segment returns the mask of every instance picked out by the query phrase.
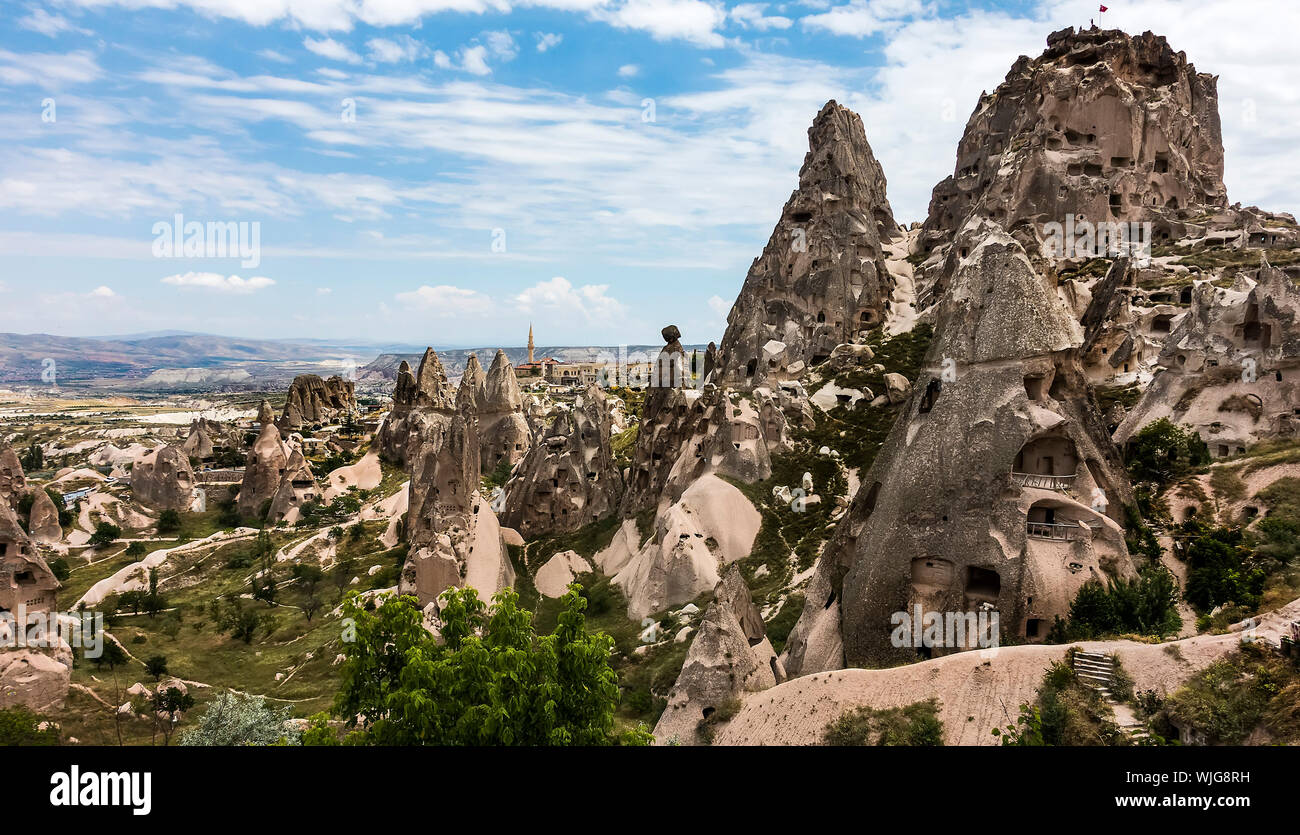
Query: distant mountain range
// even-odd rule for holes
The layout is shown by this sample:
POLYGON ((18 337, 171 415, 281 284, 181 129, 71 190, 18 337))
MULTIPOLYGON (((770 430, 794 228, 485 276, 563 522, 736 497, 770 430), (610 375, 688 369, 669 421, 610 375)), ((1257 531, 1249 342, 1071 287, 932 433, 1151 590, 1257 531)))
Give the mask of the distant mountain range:
MULTIPOLYGON (((0 385, 73 388, 149 392, 206 392, 263 390, 287 385, 297 374, 314 373, 327 376, 355 368, 361 386, 392 381, 403 358, 416 367, 426 346, 398 343, 372 343, 361 340, 289 339, 253 339, 174 331, 87 338, 34 334, 0 333, 0 385)), ((549 356, 569 362, 593 361, 605 353, 618 355, 618 346, 540 346, 534 351, 537 358, 549 356)), ((462 374, 469 355, 476 352, 484 366, 489 366, 498 348, 441 348, 435 347, 450 377, 462 374)), ((504 347, 511 362, 517 364, 527 359, 526 347, 504 347)), ((626 346, 626 353, 653 356, 662 346, 626 346)))

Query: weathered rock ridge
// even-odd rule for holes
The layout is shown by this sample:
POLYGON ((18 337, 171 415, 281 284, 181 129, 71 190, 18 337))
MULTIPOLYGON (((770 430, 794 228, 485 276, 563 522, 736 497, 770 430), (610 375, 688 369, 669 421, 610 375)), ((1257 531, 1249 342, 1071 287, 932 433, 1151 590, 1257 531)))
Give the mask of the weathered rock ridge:
POLYGON ((763 253, 753 263, 728 318, 728 327, 718 352, 714 382, 748 389, 770 380, 792 379, 828 357, 837 344, 855 341, 857 333, 883 321, 893 283, 886 266, 882 244, 900 234, 886 197, 885 177, 870 148, 859 116, 831 100, 820 111, 809 130, 809 150, 800 172, 799 186, 790 197, 763 253))

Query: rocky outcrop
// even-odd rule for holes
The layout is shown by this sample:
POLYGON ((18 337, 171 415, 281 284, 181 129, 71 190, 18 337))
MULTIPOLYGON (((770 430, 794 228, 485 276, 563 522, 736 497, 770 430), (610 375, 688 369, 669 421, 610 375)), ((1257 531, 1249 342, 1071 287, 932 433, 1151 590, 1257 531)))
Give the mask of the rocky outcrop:
POLYGON ((22 706, 39 713, 58 709, 63 706, 70 686, 70 668, 50 655, 32 650, 0 650, 0 710, 22 706))
POLYGON ((320 491, 311 467, 299 449, 293 449, 290 455, 269 508, 267 520, 273 523, 283 521, 292 524, 297 522, 302 506, 320 499, 320 491))
POLYGON ((248 455, 245 470, 238 497, 238 510, 242 516, 262 518, 264 505, 269 511, 269 504, 278 490, 292 451, 284 441, 280 431, 274 423, 273 414, 268 403, 263 401, 259 411, 260 431, 248 455))
POLYGON ((284 431, 297 431, 305 425, 321 424, 337 420, 346 415, 357 411, 354 382, 335 375, 325 379, 313 374, 306 374, 295 377, 288 391, 285 408, 278 425, 284 431))
POLYGON ((543 597, 558 598, 567 593, 569 585, 575 581, 578 575, 590 572, 593 568, 588 561, 574 551, 570 550, 556 554, 538 569, 533 578, 534 586, 543 597))
POLYGON ((505 460, 512 467, 525 457, 531 446, 531 432, 524 410, 524 403, 515 372, 504 351, 498 350, 486 376, 483 397, 478 409, 481 466, 484 473, 491 473, 505 460))
POLYGON ((187 510, 193 498, 195 477, 188 458, 180 448, 168 445, 157 449, 137 462, 131 470, 131 489, 133 498, 148 508, 155 510, 187 510))
POLYGON ((15 611, 19 605, 25 605, 28 611, 49 611, 54 608, 56 591, 60 584, 26 533, 22 529, 13 511, 6 505, 0 505, 0 610, 15 611))
POLYGON ((444 369, 435 352, 429 347, 423 356, 418 371, 413 373, 405 360, 400 364, 394 389, 392 406, 377 436, 376 442, 382 458, 405 467, 412 452, 437 440, 445 434, 456 411, 456 392, 449 383, 444 369))
POLYGON ((886 267, 883 244, 900 233, 887 200, 885 177, 868 144, 860 116, 832 101, 825 105, 809 130, 809 150, 800 172, 799 185, 787 202, 767 246, 752 265, 731 312, 713 378, 719 384, 750 388, 771 380, 793 379, 825 359, 838 344, 853 342, 860 331, 883 322, 893 282, 886 267))
POLYGON ((613 459, 610 429, 610 412, 604 391, 594 382, 577 397, 571 410, 559 414, 518 466, 507 486, 502 522, 527 538, 553 532, 572 531, 611 514, 617 509, 622 492, 622 481, 613 459))
POLYGON ((188 435, 181 448, 185 455, 192 460, 200 461, 212 458, 215 454, 215 447, 211 433, 208 428, 206 419, 198 419, 192 422, 188 435))
POLYGON ((603 572, 614 575, 613 583, 621 588, 628 602, 628 615, 634 620, 692 600, 716 586, 724 568, 733 562, 748 556, 762 521, 759 513, 739 489, 714 475, 708 474, 693 481, 678 500, 666 506, 657 513, 652 537, 640 544, 636 521, 628 520, 611 545, 594 558, 603 572))
POLYGON ((775 392, 762 386, 745 395, 709 384, 702 389, 650 389, 643 406, 621 511, 625 516, 676 501, 695 480, 710 472, 731 476, 750 483, 768 478, 771 473, 771 455, 787 443, 790 423, 787 412, 811 421, 808 398, 781 389, 775 392))
POLYGON ((4 504, 11 509, 16 509, 27 485, 25 475, 18 456, 9 445, 0 445, 0 504, 4 504))
POLYGON ((714 601, 709 604, 677 679, 668 696, 668 703, 654 730, 655 739, 662 744, 695 744, 702 741, 699 730, 717 710, 725 707, 743 693, 767 689, 785 681, 786 675, 765 633, 763 621, 737 566, 733 566, 716 587, 714 601))
POLYGON ((1001 632, 1029 642, 1043 640, 1055 615, 1065 615, 1078 588, 1089 579, 1109 580, 1134 573, 1118 521, 1132 499, 1120 461, 1090 400, 1077 355, 1083 335, 1074 317, 1033 268, 1021 247, 995 224, 973 221, 957 238, 966 253, 951 292, 941 304, 936 331, 921 374, 844 521, 843 532, 821 558, 788 650, 792 671, 802 676, 833 657, 838 636, 826 628, 824 612, 839 604, 844 660, 850 666, 890 664, 974 646, 972 634, 959 643, 927 648, 895 643, 893 615, 920 607, 924 613, 999 613, 1001 632))
POLYGON ((475 354, 470 355, 456 395, 456 410, 462 414, 472 414, 477 416, 481 471, 486 474, 492 473, 503 465, 513 468, 514 464, 523 459, 531 445, 532 431, 524 411, 524 400, 513 368, 504 351, 498 349, 489 372, 485 375, 475 354))
POLYGON ((922 253, 949 241, 970 216, 992 219, 1014 234, 1035 253, 1043 223, 1065 223, 1067 214, 1089 222, 1152 222, 1156 241, 1176 239, 1195 229, 1195 216, 1228 203, 1223 182, 1223 152, 1215 76, 1197 72, 1182 52, 1175 52, 1163 37, 1147 32, 1135 37, 1118 30, 1068 28, 1049 35, 1046 49, 1036 60, 1021 56, 995 91, 982 95, 959 143, 955 173, 935 186, 920 242, 922 253))
POLYGON ((1158 361, 1161 369, 1115 433, 1116 443, 1124 444, 1142 427, 1163 417, 1196 429, 1215 457, 1241 452, 1262 439, 1300 436, 1300 416, 1295 409, 1300 400, 1300 289, 1286 273, 1264 263, 1251 275, 1241 274, 1233 286, 1224 288, 1205 281, 1194 286, 1188 311, 1179 318, 1165 341, 1158 361))
POLYGON ((410 505, 408 515, 409 554, 398 589, 416 595, 423 606, 436 602, 442 592, 453 586, 473 587, 485 601, 502 588, 514 584, 514 569, 507 553, 500 525, 488 502, 479 494, 480 470, 475 416, 456 414, 451 418, 446 435, 414 449, 411 461, 410 505))
POLYGON ((31 537, 36 543, 51 544, 59 542, 64 535, 59 520, 59 510, 54 501, 43 488, 38 487, 33 489, 33 502, 29 519, 28 530, 31 537))

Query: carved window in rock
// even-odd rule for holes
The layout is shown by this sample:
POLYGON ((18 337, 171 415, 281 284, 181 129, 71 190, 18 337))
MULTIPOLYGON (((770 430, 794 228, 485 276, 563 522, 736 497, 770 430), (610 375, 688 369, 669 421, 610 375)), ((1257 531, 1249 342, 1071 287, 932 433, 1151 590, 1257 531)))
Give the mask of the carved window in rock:
POLYGON ((940 380, 936 378, 929 381, 920 403, 919 408, 919 413, 924 414, 929 413, 937 400, 942 388, 942 384, 940 380))

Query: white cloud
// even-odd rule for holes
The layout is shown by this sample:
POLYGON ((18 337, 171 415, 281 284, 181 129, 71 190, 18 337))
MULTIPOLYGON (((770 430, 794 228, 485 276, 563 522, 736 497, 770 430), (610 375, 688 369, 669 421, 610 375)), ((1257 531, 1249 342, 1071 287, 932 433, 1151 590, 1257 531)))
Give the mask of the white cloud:
POLYGON ((54 37, 64 32, 74 31, 84 34, 89 34, 88 30, 75 26, 66 18, 60 15, 52 14, 41 8, 37 7, 32 9, 28 15, 19 19, 18 24, 23 28, 38 32, 49 37, 54 37))
POLYGON ((730 18, 743 28, 764 31, 772 29, 789 29, 793 23, 792 19, 784 16, 765 16, 764 12, 769 5, 764 3, 743 3, 732 8, 729 13, 730 18))
POLYGON ((484 32, 482 36, 493 56, 504 61, 510 61, 518 55, 518 48, 511 34, 506 30, 484 32))
POLYGON ((446 53, 441 50, 436 50, 433 55, 435 65, 443 69, 451 69, 454 65, 452 59, 446 53))
POLYGON ((488 75, 492 72, 486 61, 487 47, 479 45, 463 48, 460 52, 460 59, 461 69, 472 74, 481 76, 488 75))
POLYGON ((820 30, 837 35, 856 37, 866 37, 897 28, 907 18, 920 14, 923 10, 922 0, 852 0, 847 4, 833 7, 822 13, 804 17, 801 21, 805 29, 820 30))
POLYGON ((106 286, 99 286, 90 292, 89 295, 94 298, 112 298, 116 297, 116 293, 110 288, 106 286))
POLYGON ((271 278, 257 276, 244 279, 237 275, 223 276, 216 273, 187 272, 162 278, 161 283, 184 288, 198 288, 233 294, 248 294, 276 284, 271 278))
POLYGON ((640 72, 640 66, 633 64, 627 64, 619 67, 618 74, 620 77, 629 78, 637 76, 640 72))
POLYGON ((328 295, 332 293, 332 288, 328 287, 318 287, 316 291, 318 295, 328 295))
POLYGON ((562 42, 563 38, 562 34, 541 32, 534 33, 537 42, 536 48, 539 53, 547 51, 557 46, 562 42))
POLYGON ((259 56, 279 63, 286 64, 293 63, 292 59, 276 50, 267 48, 260 50, 256 53, 259 56))
POLYGON ((396 299, 404 305, 420 309, 440 318, 452 318, 462 316, 483 315, 492 311, 493 305, 488 297, 474 290, 448 285, 423 285, 416 290, 396 294, 396 299))
POLYGON ((427 54, 427 47, 408 35, 403 35, 396 38, 374 38, 367 41, 367 47, 369 51, 369 58, 380 63, 394 63, 415 61, 427 54))
POLYGON ((306 37, 303 42, 304 47, 311 52, 331 60, 340 61, 353 64, 358 64, 362 62, 362 58, 345 45, 331 38, 317 39, 306 37))
POLYGON ((75 51, 63 54, 49 53, 15 53, 0 49, 0 83, 11 85, 37 85, 47 90, 51 84, 70 83, 83 83, 98 80, 103 74, 94 56, 89 51, 75 51))
POLYGON ((724 24, 727 17, 725 6, 704 0, 625 0, 617 6, 592 10, 591 17, 621 29, 644 31, 659 41, 683 40, 701 47, 718 48, 725 45, 725 40, 717 30, 724 24))
POLYGON ((707 303, 712 311, 720 318, 725 320, 729 313, 732 307, 732 303, 725 300, 715 294, 709 298, 707 303))
POLYGON ((590 322, 624 315, 626 311, 625 305, 608 295, 609 284, 585 285, 576 288, 568 279, 556 276, 547 281, 543 281, 520 292, 514 299, 521 312, 529 313, 542 310, 579 312, 590 322))

